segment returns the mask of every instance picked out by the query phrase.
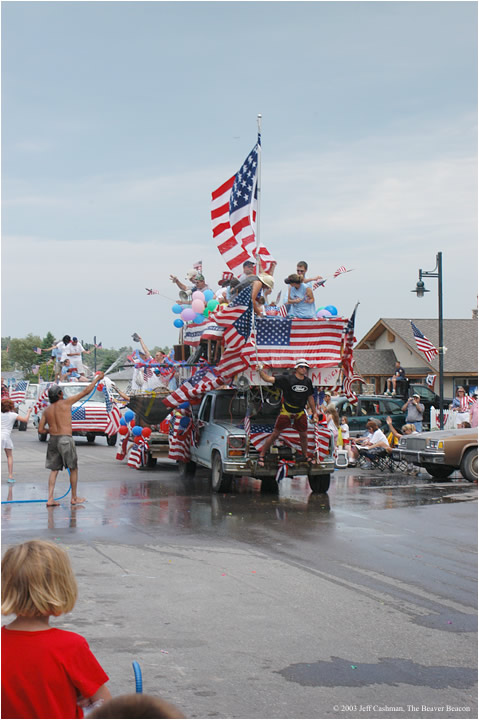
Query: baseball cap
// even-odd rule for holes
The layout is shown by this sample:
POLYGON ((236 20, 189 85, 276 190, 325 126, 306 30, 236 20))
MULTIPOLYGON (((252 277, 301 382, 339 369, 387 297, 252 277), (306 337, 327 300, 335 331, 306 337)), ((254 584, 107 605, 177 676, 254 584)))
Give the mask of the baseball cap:
POLYGON ((248 266, 253 266, 256 264, 253 261, 249 260, 248 260, 243 263, 243 267, 248 266))
POLYGON ((420 398, 420 395, 418 393, 414 393, 412 397, 415 397, 420 398))
POLYGON ((72 336, 72 342, 74 342, 78 341, 78 338, 74 336, 73 338, 72 336))
POLYGON ((186 275, 186 279, 190 280, 191 279, 196 276, 198 271, 194 269, 191 269, 187 271, 186 275))
POLYGON ((296 363, 294 367, 295 368, 302 366, 304 366, 310 368, 310 366, 306 359, 302 358, 296 362, 296 363))

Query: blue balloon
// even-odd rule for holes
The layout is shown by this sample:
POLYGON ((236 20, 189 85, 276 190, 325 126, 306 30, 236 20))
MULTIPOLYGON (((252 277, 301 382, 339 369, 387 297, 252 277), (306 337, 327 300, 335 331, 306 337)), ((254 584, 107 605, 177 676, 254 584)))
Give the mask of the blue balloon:
POLYGON ((180 419, 179 426, 184 429, 188 427, 190 423, 190 418, 188 417, 183 417, 180 419))
POLYGON ((180 409, 185 409, 189 407, 190 405, 191 404, 187 401, 186 401, 182 403, 178 406, 179 408, 180 409))
POLYGON ((125 419, 125 418, 122 417, 120 420, 120 425, 125 426, 127 425, 127 423, 125 419))
POLYGON ((124 416, 124 418, 126 422, 127 423, 134 419, 135 415, 133 411, 129 410, 127 410, 124 416))
POLYGON ((178 304, 174 304, 172 307, 172 311, 176 314, 180 314, 184 308, 180 305, 178 304))
POLYGON ((203 314, 197 314, 193 321, 196 324, 202 324, 205 320, 205 318, 203 314))
POLYGON ((138 436, 142 434, 142 429, 144 429, 140 426, 136 425, 132 428, 132 432, 133 436, 138 436))
POLYGON ((178 318, 174 320, 173 325, 177 328, 182 328, 184 325, 184 321, 180 318, 178 318))
POLYGON ((330 305, 323 308, 330 312, 332 316, 336 316, 338 313, 337 307, 330 305))
POLYGON ((206 304, 209 300, 210 300, 214 298, 214 294, 212 290, 208 289, 203 292, 205 299, 206 304))

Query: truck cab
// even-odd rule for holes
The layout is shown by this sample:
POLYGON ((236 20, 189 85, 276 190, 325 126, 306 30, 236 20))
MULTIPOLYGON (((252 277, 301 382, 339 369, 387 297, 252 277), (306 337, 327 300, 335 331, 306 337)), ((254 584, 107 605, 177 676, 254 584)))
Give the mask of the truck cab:
POLYGON ((193 474, 198 465, 207 468, 211 471, 212 489, 216 492, 230 492, 234 478, 246 475, 251 475, 270 484, 276 484, 276 477, 281 460, 287 461, 290 475, 307 475, 312 492, 327 492, 330 484, 330 475, 334 468, 333 442, 330 436, 327 456, 320 463, 296 462, 296 450, 285 443, 281 436, 265 458, 265 464, 262 468, 257 463, 259 452, 245 432, 244 421, 248 407, 250 408, 252 433, 263 432, 266 438, 272 431, 280 405, 278 397, 266 388, 262 389, 263 397, 260 401, 257 388, 243 393, 233 388, 210 391, 205 394, 199 407, 195 425, 196 429, 192 445, 190 462, 183 464, 182 472, 193 474))

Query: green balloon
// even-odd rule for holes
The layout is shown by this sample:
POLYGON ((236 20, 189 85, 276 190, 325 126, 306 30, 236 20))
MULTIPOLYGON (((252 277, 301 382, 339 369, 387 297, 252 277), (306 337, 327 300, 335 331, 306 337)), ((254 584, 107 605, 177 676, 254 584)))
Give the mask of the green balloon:
POLYGON ((203 314, 207 319, 209 315, 209 311, 206 307, 204 311, 203 310, 203 314))
POLYGON ((219 303, 217 300, 211 299, 213 300, 208 301, 207 305, 207 309, 211 311, 213 311, 218 307, 219 303))

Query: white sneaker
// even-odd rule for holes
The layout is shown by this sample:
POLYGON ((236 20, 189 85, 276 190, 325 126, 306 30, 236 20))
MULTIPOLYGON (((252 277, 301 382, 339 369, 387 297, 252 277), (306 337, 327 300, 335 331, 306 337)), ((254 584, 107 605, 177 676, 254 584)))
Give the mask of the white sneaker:
POLYGON ((396 391, 394 390, 393 389, 392 393, 389 393, 393 396, 397 395, 396 394, 396 391))

